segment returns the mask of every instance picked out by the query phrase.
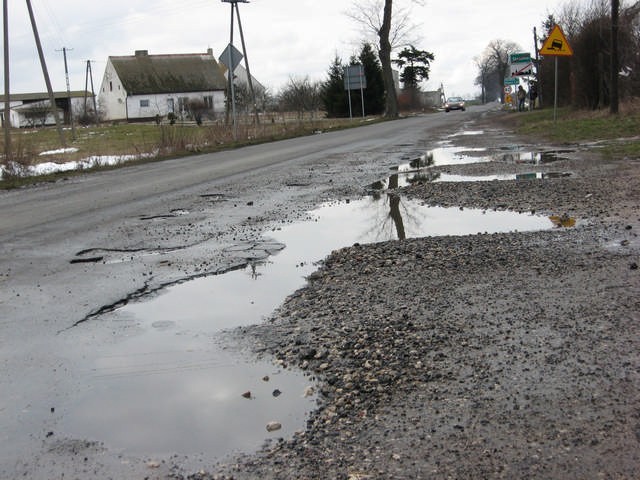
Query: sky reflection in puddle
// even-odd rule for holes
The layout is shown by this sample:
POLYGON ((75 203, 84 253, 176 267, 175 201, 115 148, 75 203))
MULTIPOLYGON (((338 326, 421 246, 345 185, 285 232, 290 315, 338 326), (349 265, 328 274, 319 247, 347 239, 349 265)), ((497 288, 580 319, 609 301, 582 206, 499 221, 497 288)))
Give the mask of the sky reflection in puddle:
POLYGON ((516 174, 472 175, 461 175, 420 169, 418 170, 413 170, 391 175, 386 179, 375 182, 369 186, 371 190, 378 191, 405 187, 415 183, 464 182, 499 181, 528 180, 569 177, 573 175, 569 172, 531 172, 516 174))
POLYGON ((414 237, 549 229, 553 226, 548 218, 514 213, 453 208, 428 207, 395 195, 380 194, 358 200, 328 203, 309 213, 312 220, 276 227, 264 236, 284 244, 286 248, 265 259, 255 259, 248 253, 249 265, 245 268, 176 285, 148 301, 133 303, 105 316, 105 321, 130 326, 131 334, 124 339, 97 345, 90 340, 80 349, 86 371, 62 420, 64 433, 71 436, 98 440, 113 448, 148 454, 205 453, 209 460, 239 451, 255 452, 266 439, 292 436, 296 430, 303 430, 307 416, 315 404, 316 397, 303 397, 303 393, 313 382, 299 371, 282 369, 269 362, 249 360, 216 344, 216 334, 222 329, 258 323, 271 313, 286 297, 304 284, 304 278, 316 269, 314 263, 327 256, 332 250, 357 243, 366 243, 414 237), (281 422, 282 429, 272 433, 265 431, 269 421, 281 422), (252 400, 241 397, 246 390, 252 392, 252 400), (273 397, 275 388, 284 393, 273 397))
MULTIPOLYGON (((431 166, 454 165, 459 165, 472 163, 491 162, 491 157, 483 155, 478 155, 479 152, 486 152, 486 149, 482 148, 456 147, 448 146, 443 146, 428 151, 422 158, 424 163, 431 166)), ((404 168, 401 165, 400 169, 404 168)))
POLYGON ((516 147, 503 149, 499 152, 487 154, 485 148, 454 147, 449 145, 445 145, 428 151, 421 156, 392 168, 399 173, 414 171, 421 168, 455 165, 462 165, 475 163, 498 162, 537 165, 546 164, 567 159, 566 155, 575 151, 573 150, 533 151, 520 150, 516 147))
POLYGON ((294 243, 300 242, 301 252, 306 251, 306 255, 317 249, 317 259, 323 258, 331 250, 356 243, 367 243, 428 236, 461 235, 518 231, 543 230, 551 227, 551 221, 545 217, 510 212, 423 206, 421 202, 409 200, 395 195, 385 195, 353 201, 328 203, 311 213, 315 221, 298 223, 285 227, 279 232, 274 233, 276 239, 287 244, 287 250, 294 243))
POLYGON ((206 453, 209 459, 220 458, 231 453, 256 451, 267 439, 287 438, 304 428, 306 417, 315 406, 316 396, 302 396, 314 382, 301 372, 279 367, 268 361, 256 361, 219 345, 215 335, 222 329, 259 323, 304 282, 302 276, 311 273, 313 266, 301 267, 287 263, 287 255, 278 255, 284 262, 256 261, 243 269, 193 280, 168 288, 162 294, 145 301, 130 304, 104 317, 121 324, 134 323, 133 333, 123 340, 102 346, 87 345, 85 378, 64 421, 64 430, 75 436, 99 440, 114 448, 147 454, 206 453), (282 429, 267 433, 266 424, 272 421, 280 422, 282 429), (241 397, 244 392, 251 392, 251 400, 241 397), (275 389, 283 393, 276 397, 272 394, 275 389))
POLYGON ((456 175, 440 172, 432 172, 430 167, 463 165, 476 163, 497 162, 534 165, 542 165, 566 159, 566 154, 574 152, 574 150, 565 150, 543 151, 538 152, 521 150, 517 146, 504 148, 496 153, 486 154, 486 149, 482 148, 452 147, 444 142, 443 146, 428 151, 424 154, 409 161, 391 168, 395 173, 387 178, 371 184, 370 188, 375 191, 404 187, 417 182, 468 182, 475 181, 540 179, 566 177, 572 174, 565 172, 531 172, 515 174, 502 174, 479 176, 456 175))
POLYGON ((182 330, 178 323, 157 329, 153 328, 110 347, 93 348, 90 353, 95 360, 65 417, 64 431, 103 442, 109 447, 138 454, 163 455, 174 453, 192 454, 203 453, 211 460, 236 452, 256 451, 268 438, 290 437, 298 430, 303 430, 305 418, 313 407, 315 397, 303 398, 304 391, 311 383, 299 373, 279 368, 267 361, 249 361, 216 345, 207 334, 182 330), (265 431, 269 421, 280 421, 282 429, 272 433, 265 431), (242 398, 243 392, 251 392, 251 399, 242 398), (272 394, 276 389, 282 392, 278 397, 272 394))

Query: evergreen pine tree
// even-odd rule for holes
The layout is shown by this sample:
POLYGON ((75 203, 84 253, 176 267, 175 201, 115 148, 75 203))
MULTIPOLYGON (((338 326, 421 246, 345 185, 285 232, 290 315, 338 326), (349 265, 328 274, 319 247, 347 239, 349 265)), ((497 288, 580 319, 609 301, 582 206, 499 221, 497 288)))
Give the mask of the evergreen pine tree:
POLYGON ((328 117, 345 117, 349 115, 348 106, 348 101, 344 87, 344 67, 340 58, 336 55, 333 62, 330 67, 328 73, 328 79, 322 84, 321 91, 321 99, 328 117))
POLYGON ((385 107, 385 91, 382 70, 378 57, 372 46, 366 42, 363 46, 359 56, 359 60, 362 65, 366 79, 367 87, 364 91, 365 115, 374 115, 383 114, 385 107))

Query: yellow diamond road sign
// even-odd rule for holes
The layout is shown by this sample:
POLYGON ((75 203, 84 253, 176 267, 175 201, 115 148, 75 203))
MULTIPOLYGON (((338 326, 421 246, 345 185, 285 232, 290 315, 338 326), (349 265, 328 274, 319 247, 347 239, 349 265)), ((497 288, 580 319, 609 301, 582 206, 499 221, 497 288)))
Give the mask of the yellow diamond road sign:
POLYGON ((562 30, 559 25, 555 25, 542 47, 539 51, 540 55, 547 56, 573 56, 573 51, 568 42, 562 30))

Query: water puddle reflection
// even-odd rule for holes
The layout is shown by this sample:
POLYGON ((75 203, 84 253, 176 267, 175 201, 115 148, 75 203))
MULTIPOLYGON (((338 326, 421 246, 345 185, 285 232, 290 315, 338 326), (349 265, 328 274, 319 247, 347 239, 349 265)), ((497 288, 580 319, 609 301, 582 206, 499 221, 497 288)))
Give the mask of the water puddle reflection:
POLYGON ((514 181, 571 177, 572 172, 531 172, 515 174, 471 175, 465 175, 451 174, 444 172, 437 172, 426 169, 424 170, 423 169, 405 171, 391 175, 384 180, 380 180, 369 185, 370 192, 375 195, 377 192, 404 187, 417 183, 460 182, 504 181, 514 181))
MULTIPOLYGON (((205 453, 210 460, 234 452, 253 452, 269 439, 292 436, 295 431, 304 429, 305 421, 318 398, 309 395, 312 380, 301 372, 281 368, 269 362, 249 360, 218 345, 219 330, 262 322, 290 294, 303 285, 306 277, 317 268, 314 264, 335 249, 354 244, 428 236, 538 230, 554 228, 549 218, 515 213, 453 208, 428 207, 393 194, 380 194, 357 200, 328 203, 309 213, 310 220, 275 227, 264 236, 269 237, 261 248, 265 255, 245 255, 246 245, 229 249, 247 259, 248 267, 219 275, 201 278, 174 286, 149 301, 130 304, 104 317, 104 324, 115 323, 131 332, 126 338, 77 346, 87 370, 62 420, 67 435, 98 440, 113 448, 151 454, 178 453, 205 453), (267 430, 269 422, 277 422, 280 428, 272 432, 267 430)), ((87 324, 74 329, 82 339, 90 336, 87 324)), ((111 329, 104 326, 106 336, 111 329)))
POLYGON ((431 166, 461 165, 474 163, 497 162, 538 165, 546 164, 568 159, 567 155, 576 151, 569 149, 563 150, 541 151, 524 150, 517 147, 505 147, 496 153, 486 154, 486 148, 454 147, 446 144, 428 151, 420 157, 393 168, 399 172, 410 171, 431 166))
POLYGON ((391 168, 395 173, 387 178, 374 183, 369 186, 372 191, 378 191, 404 187, 417 182, 425 183, 430 182, 457 182, 521 180, 556 178, 572 176, 571 172, 532 172, 513 174, 503 174, 478 176, 468 175, 457 175, 440 172, 434 172, 430 167, 462 165, 476 163, 497 162, 534 165, 542 165, 567 159, 566 155, 575 150, 561 150, 534 152, 521 150, 517 147, 504 147, 499 153, 486 154, 486 149, 482 148, 452 147, 446 144, 440 147, 428 151, 419 157, 415 158, 391 168))
POLYGON ((506 153, 500 153, 493 156, 494 160, 509 163, 523 163, 535 165, 547 164, 563 160, 567 160, 566 154, 574 152, 572 150, 561 150, 557 151, 545 151, 541 152, 527 151, 510 151, 506 153))
POLYGON ((313 212, 314 221, 295 224, 285 227, 279 232, 273 232, 277 239, 287 244, 287 249, 295 242, 303 241, 301 251, 305 248, 309 252, 317 250, 317 259, 322 258, 332 250, 347 245, 430 236, 459 235, 468 235, 480 233, 490 233, 541 230, 551 228, 551 221, 546 217, 512 212, 425 206, 420 202, 406 199, 399 196, 386 194, 355 201, 329 203, 313 212))
POLYGON ((492 157, 485 155, 480 155, 487 150, 480 147, 476 148, 462 147, 442 146, 431 150, 425 153, 423 157, 423 162, 432 166, 455 165, 460 165, 474 163, 479 163, 492 161, 492 157))
POLYGON ((449 135, 448 134, 448 138, 451 138, 459 136, 475 136, 484 135, 484 130, 462 130, 449 135))
POLYGON ((249 361, 216 345, 206 334, 183 330, 179 322, 156 323, 147 331, 110 347, 93 348, 90 356, 96 359, 89 377, 85 379, 66 415, 64 430, 82 438, 96 439, 117 450, 124 449, 132 453, 166 455, 173 453, 191 454, 204 453, 209 460, 238 452, 256 451, 267 439, 293 436, 296 430, 303 430, 305 418, 314 406, 314 396, 303 398, 312 383, 299 373, 277 367, 266 361, 249 361), (266 428, 269 422, 279 422, 281 428, 271 433, 266 428))

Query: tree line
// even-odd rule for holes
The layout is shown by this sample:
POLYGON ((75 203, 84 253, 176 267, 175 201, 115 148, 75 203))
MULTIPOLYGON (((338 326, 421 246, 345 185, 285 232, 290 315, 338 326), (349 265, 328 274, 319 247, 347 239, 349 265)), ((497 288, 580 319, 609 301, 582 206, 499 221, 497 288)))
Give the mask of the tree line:
MULTIPOLYGON (((387 108, 387 90, 385 86, 383 69, 378 55, 371 44, 364 43, 358 55, 354 55, 346 64, 337 55, 329 66, 326 81, 312 82, 307 78, 291 78, 280 94, 279 99, 280 108, 291 111, 296 111, 301 117, 306 111, 311 113, 321 108, 330 117, 347 117, 351 114, 379 115, 385 113, 387 108), (366 80, 366 89, 349 91, 345 89, 345 67, 361 64, 366 80), (351 110, 348 108, 351 101, 351 110)), ((407 109, 416 108, 421 104, 418 97, 420 82, 429 78, 430 62, 434 60, 433 54, 410 45, 399 52, 396 58, 391 61, 401 69, 399 79, 403 85, 400 95, 400 106, 407 109)))
MULTIPOLYGON (((541 47, 555 25, 560 25, 573 51, 573 56, 560 58, 558 62, 558 105, 563 106, 572 106, 577 108, 600 109, 612 106, 612 112, 616 110, 618 99, 625 99, 637 96, 640 91, 640 1, 632 3, 614 0, 591 0, 587 2, 570 2, 561 7, 557 13, 547 16, 540 27, 537 49, 541 47)), ((475 60, 477 68, 476 84, 480 86, 483 103, 503 97, 503 83, 508 74, 510 54, 529 51, 514 43, 504 40, 493 40, 475 60)), ((555 75, 555 58, 542 56, 536 65, 539 88, 547 104, 553 102, 555 75)))

